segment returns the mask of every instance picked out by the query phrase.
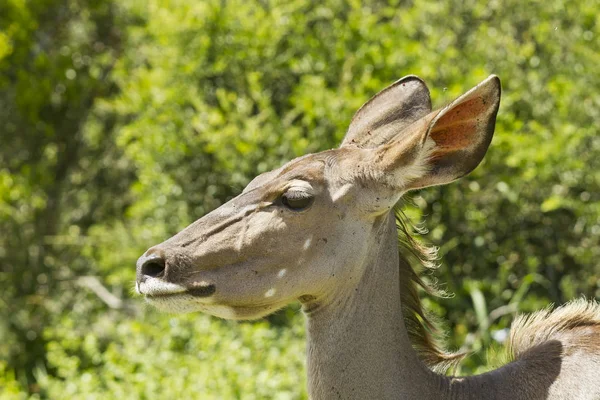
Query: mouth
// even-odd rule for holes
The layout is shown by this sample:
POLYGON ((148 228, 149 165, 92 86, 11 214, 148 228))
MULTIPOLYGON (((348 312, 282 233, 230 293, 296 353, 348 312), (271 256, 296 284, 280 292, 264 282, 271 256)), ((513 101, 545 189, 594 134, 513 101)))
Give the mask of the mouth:
POLYGON ((143 295, 148 299, 166 299, 178 296, 190 296, 194 298, 205 298, 213 295, 216 291, 215 285, 204 281, 194 282, 191 287, 187 287, 177 284, 166 282, 156 278, 149 278, 142 282, 136 282, 136 292, 143 295))
POLYGON ((206 281, 195 282, 187 286, 166 282, 157 278, 148 278, 141 282, 136 282, 136 292, 144 296, 147 303, 161 311, 171 313, 203 312, 220 318, 240 320, 251 320, 260 318, 273 312, 287 304, 287 301, 269 302, 249 305, 231 300, 218 299, 213 296, 216 292, 216 285, 206 281))
POLYGON ((191 295, 194 297, 207 297, 212 295, 216 292, 216 288, 214 284, 210 284, 203 282, 200 282, 205 284, 199 284, 193 287, 188 289, 186 293, 191 295))

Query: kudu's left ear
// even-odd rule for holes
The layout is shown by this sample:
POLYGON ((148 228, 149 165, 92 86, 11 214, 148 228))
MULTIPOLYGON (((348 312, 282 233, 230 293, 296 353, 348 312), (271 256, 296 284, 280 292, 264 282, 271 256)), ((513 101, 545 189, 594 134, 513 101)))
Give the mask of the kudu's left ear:
POLYGON ((428 88, 420 78, 412 75, 402 78, 384 89, 374 96, 357 111, 353 118, 343 141, 341 147, 373 148, 386 143, 407 127, 417 120, 425 116, 431 112, 431 102, 428 88))
POLYGON ((483 158, 492 139, 495 127, 495 122, 500 100, 500 79, 493 75, 442 109, 431 113, 417 121, 402 132, 390 142, 374 150, 376 168, 383 172, 387 183, 407 190, 448 183, 467 174, 477 167, 483 158))

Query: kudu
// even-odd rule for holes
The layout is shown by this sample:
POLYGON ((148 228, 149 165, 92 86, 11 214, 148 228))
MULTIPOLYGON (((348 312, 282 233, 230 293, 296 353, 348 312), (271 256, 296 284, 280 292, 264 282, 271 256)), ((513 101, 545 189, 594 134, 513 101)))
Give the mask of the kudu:
POLYGON ((405 228, 398 231, 394 209, 402 195, 409 190, 448 183, 469 173, 480 163, 492 139, 500 98, 500 80, 493 75, 446 107, 432 112, 428 88, 418 77, 407 76, 377 94, 356 112, 340 148, 300 157, 275 170, 259 175, 235 198, 195 222, 170 239, 149 249, 137 262, 137 289, 152 306, 171 312, 201 311, 226 319, 251 319, 263 317, 298 299, 307 318, 307 366, 310 397, 316 399, 600 399, 600 306, 595 302, 575 301, 552 312, 546 310, 517 319, 508 344, 512 361, 495 371, 472 377, 452 377, 434 372, 433 366, 450 362, 460 356, 443 352, 433 341, 417 292, 417 285, 424 285, 399 249, 398 232, 417 254, 417 245, 405 228))

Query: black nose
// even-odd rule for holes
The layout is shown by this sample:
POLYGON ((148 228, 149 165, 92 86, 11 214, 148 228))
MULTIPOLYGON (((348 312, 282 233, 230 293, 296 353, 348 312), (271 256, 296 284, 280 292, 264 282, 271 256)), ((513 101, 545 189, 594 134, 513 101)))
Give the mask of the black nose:
POLYGON ((165 261, 163 256, 156 253, 152 253, 148 254, 148 252, 138 259, 137 264, 136 273, 137 271, 137 281, 140 283, 145 281, 148 277, 157 278, 161 277, 164 275, 166 267, 165 261))

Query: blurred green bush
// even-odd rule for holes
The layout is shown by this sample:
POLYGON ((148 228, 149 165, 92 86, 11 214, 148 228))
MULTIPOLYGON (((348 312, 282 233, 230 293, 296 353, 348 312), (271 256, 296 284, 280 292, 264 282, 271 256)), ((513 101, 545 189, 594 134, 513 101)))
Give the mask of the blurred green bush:
POLYGON ((402 1, 277 1, 5 0, 0 5, 0 338, 0 398, 262 398, 305 399, 303 322, 297 307, 257 323, 235 324, 200 315, 168 316, 144 308, 131 294, 135 260, 147 247, 161 241, 239 192, 251 178, 296 156, 337 146, 354 111, 373 94, 402 75, 417 74, 429 83, 435 105, 441 106, 494 72, 503 79, 503 97, 495 137, 485 162, 470 176, 454 184, 414 193, 409 213, 430 229, 428 240, 440 246, 443 259, 437 278, 456 296, 449 299, 426 299, 429 308, 447 320, 451 346, 476 351, 464 364, 460 373, 480 372, 488 368, 483 349, 494 344, 517 311, 529 311, 578 296, 600 297, 600 139, 600 81, 599 0, 542 2, 453 0, 446 2, 402 1))

